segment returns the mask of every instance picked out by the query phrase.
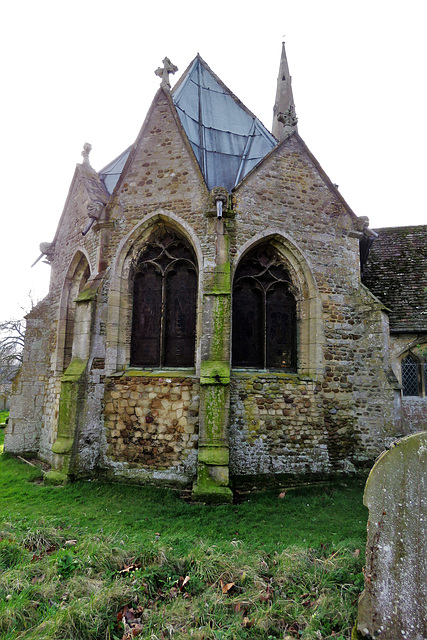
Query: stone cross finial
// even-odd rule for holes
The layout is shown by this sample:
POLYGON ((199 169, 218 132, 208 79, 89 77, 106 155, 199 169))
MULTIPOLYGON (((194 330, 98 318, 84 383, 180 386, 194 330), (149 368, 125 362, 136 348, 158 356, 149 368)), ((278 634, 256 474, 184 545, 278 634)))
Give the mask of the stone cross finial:
POLYGON ((83 164, 85 164, 90 165, 89 156, 90 153, 92 149, 92 145, 88 143, 84 143, 83 152, 82 150, 81 154, 83 158, 83 164))
POLYGON ((168 57, 165 57, 162 62, 163 62, 163 68, 159 67, 155 72, 157 76, 161 77, 162 81, 161 83, 161 87, 170 89, 170 84, 169 75, 170 73, 174 74, 179 69, 174 65, 173 65, 168 57))

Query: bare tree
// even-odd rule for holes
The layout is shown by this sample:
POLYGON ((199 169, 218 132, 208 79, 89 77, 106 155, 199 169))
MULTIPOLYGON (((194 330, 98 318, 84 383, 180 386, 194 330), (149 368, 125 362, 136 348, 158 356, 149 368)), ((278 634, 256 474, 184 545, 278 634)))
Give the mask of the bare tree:
POLYGON ((13 377, 19 368, 22 362, 22 354, 24 345, 25 333, 25 319, 16 320, 12 319, 0 322, 0 383, 9 382, 13 377))

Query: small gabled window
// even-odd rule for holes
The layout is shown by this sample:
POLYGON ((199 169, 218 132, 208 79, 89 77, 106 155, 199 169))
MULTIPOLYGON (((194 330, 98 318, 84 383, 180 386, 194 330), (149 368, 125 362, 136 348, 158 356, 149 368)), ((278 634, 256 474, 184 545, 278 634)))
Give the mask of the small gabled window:
POLYGON ((151 237, 148 243, 139 257, 134 273, 133 310, 131 348, 131 365, 160 368, 165 367, 194 367, 197 296, 198 282, 195 253, 184 238, 172 230, 161 230, 151 237))
POLYGON ((271 245, 261 245, 249 253, 241 262, 236 271, 233 288, 232 343, 232 363, 234 367, 264 369, 279 369, 290 372, 297 372, 296 303, 290 278, 288 271, 279 254, 271 245))

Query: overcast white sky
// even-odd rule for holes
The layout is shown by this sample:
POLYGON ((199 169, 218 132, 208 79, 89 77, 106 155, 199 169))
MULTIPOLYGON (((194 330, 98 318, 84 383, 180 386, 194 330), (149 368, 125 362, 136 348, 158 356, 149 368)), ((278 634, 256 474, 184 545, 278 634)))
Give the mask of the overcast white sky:
POLYGON ((50 267, 40 262, 31 270, 30 265, 39 255, 39 242, 52 240, 84 142, 92 143, 91 163, 98 171, 135 140, 160 81, 153 73, 166 55, 179 67, 173 85, 198 52, 222 80, 270 130, 282 39, 285 39, 299 124, 299 133, 356 214, 369 216, 371 227, 427 224, 425 193, 427 132, 426 60, 427 46, 426 32, 427 0, 355 0, 265 0, 261 3, 218 0, 207 4, 194 0, 151 2, 131 0, 74 0, 70 2, 22 0, 3 4, 0 16, 0 51, 2 62, 1 171, 2 185, 0 274, 0 319, 22 316, 20 306, 28 306, 28 291, 39 299, 47 292, 50 267))

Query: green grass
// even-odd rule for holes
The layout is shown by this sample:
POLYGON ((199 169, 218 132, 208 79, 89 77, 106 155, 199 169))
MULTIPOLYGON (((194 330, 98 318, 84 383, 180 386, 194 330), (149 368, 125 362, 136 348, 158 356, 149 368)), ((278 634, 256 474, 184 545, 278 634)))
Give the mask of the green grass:
POLYGON ((0 457, 0 638, 77 640, 130 638, 159 639, 203 639, 334 638, 338 640, 349 638, 356 611, 358 593, 364 584, 362 572, 367 513, 362 504, 362 483, 353 482, 340 486, 321 486, 288 491, 283 499, 269 491, 247 496, 238 504, 213 507, 184 503, 175 492, 156 488, 78 482, 59 488, 40 485, 41 472, 3 453, 0 457), (132 637, 130 625, 141 634, 132 637))
MULTIPOLYGON (((0 428, 0 456, 3 452, 4 444, 4 436, 5 430, 4 428, 0 428)), ((3 424, 5 419, 9 416, 9 412, 0 412, 0 424, 3 424)))

